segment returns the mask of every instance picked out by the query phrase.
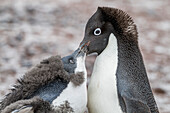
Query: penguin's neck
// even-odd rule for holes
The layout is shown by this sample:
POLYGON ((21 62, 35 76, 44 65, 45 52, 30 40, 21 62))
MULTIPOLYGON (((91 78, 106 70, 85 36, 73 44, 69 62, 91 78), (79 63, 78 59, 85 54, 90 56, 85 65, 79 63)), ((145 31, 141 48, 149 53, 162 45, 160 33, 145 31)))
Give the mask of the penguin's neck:
POLYGON ((77 68, 75 69, 75 73, 81 72, 85 73, 83 74, 84 80, 85 81, 81 84, 77 86, 75 86, 75 84, 71 82, 69 82, 69 83, 63 92, 52 102, 54 109, 57 109, 61 107, 61 109, 64 104, 66 100, 67 101, 70 103, 70 107, 74 109, 72 110, 76 113, 84 113, 86 109, 87 103, 87 89, 86 85, 87 73, 85 66, 85 57, 86 56, 77 58, 77 68), (81 101, 77 100, 80 99, 81 99, 81 101))
POLYGON ((82 72, 84 73, 84 77, 85 83, 86 85, 87 79, 87 71, 85 65, 85 58, 87 57, 83 56, 85 57, 81 57, 77 58, 77 68, 75 69, 75 73, 82 72))
POLYGON ((101 78, 105 80, 106 80, 110 79, 107 77, 115 78, 116 80, 116 76, 115 76, 117 68, 118 60, 118 49, 116 37, 112 34, 111 34, 109 38, 109 40, 108 44, 101 54, 97 57, 94 65, 94 69, 92 75, 93 78, 93 75, 98 76, 94 78, 96 79, 100 79, 101 78), (97 72, 98 74, 95 73, 97 72), (97 78, 98 77, 100 78, 97 78))
POLYGON ((90 112, 95 113, 95 112, 100 113, 105 113, 103 112, 110 113, 120 113, 121 111, 118 100, 117 85, 116 77, 116 73, 118 62, 118 49, 117 40, 116 38, 112 33, 109 38, 109 41, 107 46, 103 51, 96 59, 91 79, 89 86, 88 92, 89 96, 89 101, 88 105, 90 110, 90 112))

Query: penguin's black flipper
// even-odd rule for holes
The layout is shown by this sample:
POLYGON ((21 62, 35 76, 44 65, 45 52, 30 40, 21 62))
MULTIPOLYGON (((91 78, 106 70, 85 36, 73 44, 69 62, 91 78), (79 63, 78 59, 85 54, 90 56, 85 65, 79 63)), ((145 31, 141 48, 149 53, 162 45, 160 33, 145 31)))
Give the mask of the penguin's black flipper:
POLYGON ((31 97, 31 98, 35 96, 38 96, 45 101, 49 102, 51 104, 53 100, 57 98, 67 86, 68 84, 68 82, 63 80, 64 79, 57 78, 59 79, 57 79, 52 82, 48 84, 43 86, 36 91, 34 93, 31 97))
POLYGON ((135 100, 131 98, 126 97, 122 97, 124 101, 126 110, 126 113, 151 113, 150 109, 149 109, 148 105, 138 100, 135 100))
POLYGON ((126 109, 125 102, 120 94, 118 92, 119 104, 120 105, 123 112, 124 113, 126 113, 126 109))

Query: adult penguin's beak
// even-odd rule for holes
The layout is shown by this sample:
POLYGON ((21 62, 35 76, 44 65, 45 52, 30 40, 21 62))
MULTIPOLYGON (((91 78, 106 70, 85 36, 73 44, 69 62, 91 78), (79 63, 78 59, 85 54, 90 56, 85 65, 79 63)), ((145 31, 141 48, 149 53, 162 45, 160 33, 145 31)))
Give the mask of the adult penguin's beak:
POLYGON ((79 48, 80 50, 78 51, 81 51, 87 54, 88 52, 88 47, 90 43, 90 41, 83 43, 80 44, 79 48))

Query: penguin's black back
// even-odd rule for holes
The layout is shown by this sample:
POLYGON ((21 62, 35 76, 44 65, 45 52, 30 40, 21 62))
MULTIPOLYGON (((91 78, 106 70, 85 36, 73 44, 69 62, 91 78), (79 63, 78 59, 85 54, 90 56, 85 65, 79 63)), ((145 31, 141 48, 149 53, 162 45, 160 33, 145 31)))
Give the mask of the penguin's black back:
MULTIPOLYGON (((142 111, 144 112, 142 113, 158 113, 158 109, 156 105, 156 103, 154 99, 146 72, 143 62, 142 56, 139 50, 138 46, 134 46, 134 44, 129 44, 129 47, 125 46, 122 45, 121 48, 118 53, 119 55, 117 56, 120 56, 118 60, 117 77, 117 82, 118 90, 120 101, 125 99, 126 97, 127 102, 125 106, 128 108, 127 105, 133 105, 137 106, 138 104, 136 103, 143 103, 147 105, 148 106, 147 112, 142 111), (131 101, 128 100, 131 99, 135 99, 131 101), (123 48, 125 49, 122 49, 123 48), (138 102, 135 102, 136 101, 138 102), (137 104, 134 104, 135 103, 137 104)), ((132 110, 131 112, 135 110, 134 109, 130 109, 132 110)), ((140 110, 138 109, 138 112, 141 113, 143 112, 139 112, 140 110)), ((143 107, 143 108, 147 108, 147 107, 143 107)), ((131 113, 130 112, 126 112, 129 113, 131 113)))
POLYGON ((68 84, 68 82, 62 79, 57 79, 52 82, 48 84, 43 86, 36 91, 31 97, 31 98, 35 96, 38 96, 45 101, 50 102, 48 103, 52 103, 52 101, 58 97, 67 86, 68 84))
POLYGON ((150 86, 145 67, 143 61, 142 55, 138 46, 138 34, 136 26, 133 21, 133 20, 128 14, 121 10, 113 8, 104 7, 100 8, 105 19, 105 21, 107 21, 111 22, 114 28, 113 32, 117 39, 118 47, 118 65, 116 74, 117 80, 118 93, 120 105, 124 112, 130 113, 134 112, 141 113, 159 113, 152 91, 150 86), (139 108, 135 110, 135 108, 139 108))

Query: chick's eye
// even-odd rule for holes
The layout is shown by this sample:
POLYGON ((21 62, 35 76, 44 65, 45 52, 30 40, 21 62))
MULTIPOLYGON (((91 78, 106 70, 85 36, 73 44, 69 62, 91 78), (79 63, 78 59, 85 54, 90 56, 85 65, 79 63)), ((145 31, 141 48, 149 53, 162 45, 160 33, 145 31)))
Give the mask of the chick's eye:
POLYGON ((74 62, 72 58, 70 58, 69 61, 70 64, 74 64, 74 62))
POLYGON ((100 28, 96 28, 94 31, 94 35, 98 36, 99 35, 101 34, 101 29, 100 28))

